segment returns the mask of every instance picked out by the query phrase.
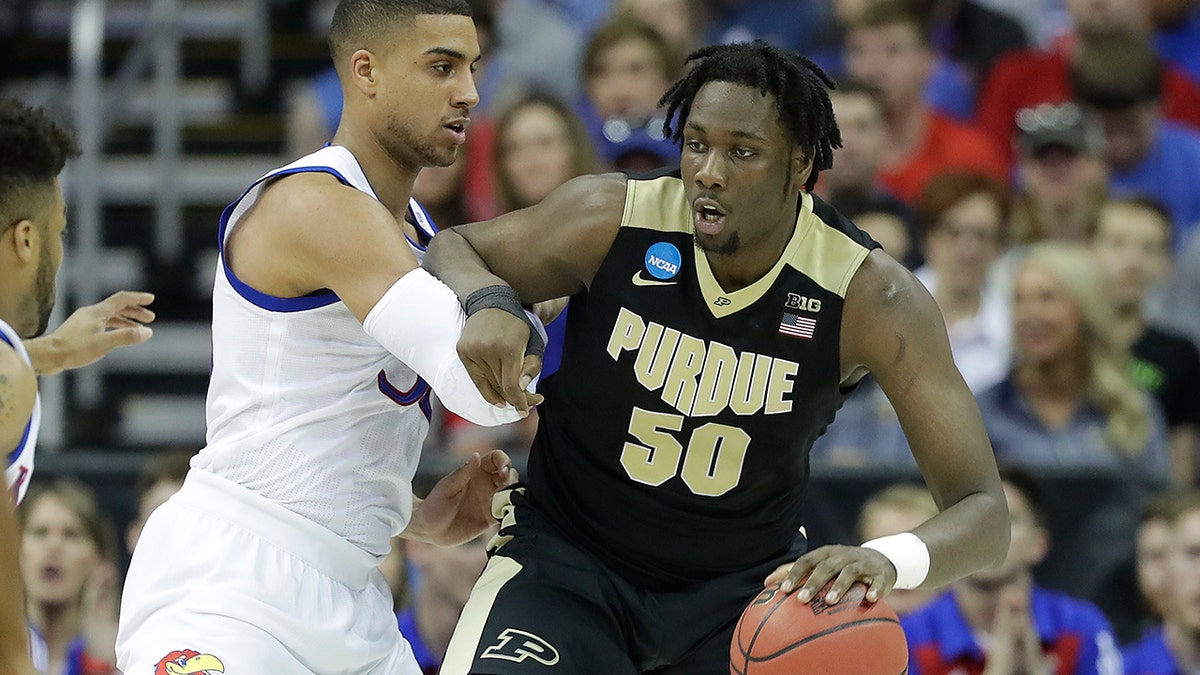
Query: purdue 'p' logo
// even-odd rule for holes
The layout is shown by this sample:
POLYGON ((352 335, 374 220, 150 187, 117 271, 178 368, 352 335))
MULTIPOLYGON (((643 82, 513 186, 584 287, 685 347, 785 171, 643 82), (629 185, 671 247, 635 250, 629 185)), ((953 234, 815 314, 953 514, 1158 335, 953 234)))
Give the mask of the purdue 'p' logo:
POLYGON ((528 632, 512 628, 505 628, 498 637, 498 643, 488 647, 479 657, 508 660, 519 663, 531 659, 547 666, 556 665, 559 661, 559 654, 556 648, 540 637, 528 632))

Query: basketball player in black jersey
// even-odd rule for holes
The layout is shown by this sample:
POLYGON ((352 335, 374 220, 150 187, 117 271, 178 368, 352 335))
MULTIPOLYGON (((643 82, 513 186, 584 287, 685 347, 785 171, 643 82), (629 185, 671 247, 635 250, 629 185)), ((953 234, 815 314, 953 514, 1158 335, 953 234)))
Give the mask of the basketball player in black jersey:
MULTIPOLYGON (((952 361, 942 317, 921 284, 857 228, 809 192, 840 140, 827 95, 829 80, 810 60, 760 43, 703 48, 689 57, 691 69, 664 97, 670 129, 682 146, 680 171, 641 179, 617 174, 575 178, 535 207, 437 235, 425 263, 464 298, 481 289, 503 294, 509 284, 525 303, 571 296, 562 365, 541 381, 540 423, 525 485, 494 502, 502 526, 490 562, 465 609, 442 670, 446 673, 727 673, 731 631, 743 608, 767 582, 781 581, 804 602, 836 578, 820 602, 835 603, 857 579, 869 585, 868 599, 876 600, 896 586, 941 585, 1004 559, 1009 529, 1005 501, 979 411, 952 361), (873 547, 829 546, 805 553, 802 505, 811 443, 831 421, 846 392, 868 371, 875 375, 895 407, 941 513, 905 535, 867 543, 873 547)), ((498 337, 528 329, 511 313, 495 308, 471 313, 459 349, 482 392, 493 401, 515 386, 522 356, 491 347, 498 337)))

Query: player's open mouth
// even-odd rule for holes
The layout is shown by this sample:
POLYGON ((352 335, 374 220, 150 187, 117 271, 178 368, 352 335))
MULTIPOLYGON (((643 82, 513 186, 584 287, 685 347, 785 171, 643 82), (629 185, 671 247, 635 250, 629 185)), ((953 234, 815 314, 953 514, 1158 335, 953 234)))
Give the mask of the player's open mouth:
POLYGON ((470 123, 470 119, 465 118, 442 125, 444 128, 453 134, 457 143, 461 143, 465 142, 466 138, 465 132, 470 123))
POLYGON ((702 197, 694 202, 695 224, 697 231, 705 234, 714 235, 723 229, 727 216, 723 208, 714 201, 702 197))

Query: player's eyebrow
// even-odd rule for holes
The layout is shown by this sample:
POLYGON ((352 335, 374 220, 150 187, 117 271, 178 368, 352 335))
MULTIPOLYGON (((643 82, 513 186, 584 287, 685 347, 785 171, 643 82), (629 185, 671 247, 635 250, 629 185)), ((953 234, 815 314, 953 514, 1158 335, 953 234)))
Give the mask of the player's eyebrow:
MULTIPOLYGON (((441 55, 459 61, 467 61, 467 56, 463 52, 447 47, 441 47, 440 46, 430 48, 423 53, 426 55, 441 55)), ((476 56, 472 63, 478 62, 482 56, 476 56)))
MULTIPOLYGON (((766 142, 767 139, 760 134, 744 130, 735 130, 729 132, 733 137, 762 142, 766 142)), ((685 126, 697 132, 704 134, 708 133, 706 128, 689 120, 685 126)))

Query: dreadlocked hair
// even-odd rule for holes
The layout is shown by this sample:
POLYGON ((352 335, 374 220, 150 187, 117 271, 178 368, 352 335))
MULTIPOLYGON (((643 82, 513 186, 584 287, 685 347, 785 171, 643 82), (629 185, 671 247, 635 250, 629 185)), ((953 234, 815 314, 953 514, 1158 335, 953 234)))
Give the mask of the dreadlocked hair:
POLYGON ((835 120, 828 92, 837 86, 821 68, 802 55, 777 48, 762 40, 752 42, 709 46, 692 52, 684 62, 694 66, 664 94, 658 105, 667 107, 663 133, 677 142, 681 142, 683 131, 696 95, 704 84, 714 81, 728 82, 757 88, 762 95, 772 94, 781 120, 792 141, 801 145, 812 162, 812 169, 804 188, 812 190, 820 171, 831 167, 833 150, 842 146, 840 131, 835 120), (672 129, 676 113, 678 118, 672 129))

